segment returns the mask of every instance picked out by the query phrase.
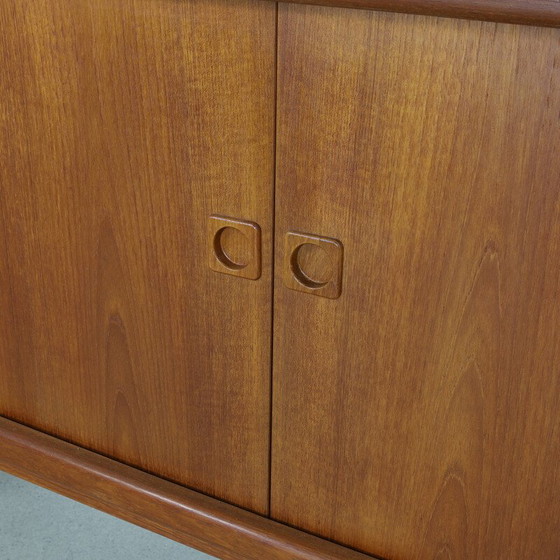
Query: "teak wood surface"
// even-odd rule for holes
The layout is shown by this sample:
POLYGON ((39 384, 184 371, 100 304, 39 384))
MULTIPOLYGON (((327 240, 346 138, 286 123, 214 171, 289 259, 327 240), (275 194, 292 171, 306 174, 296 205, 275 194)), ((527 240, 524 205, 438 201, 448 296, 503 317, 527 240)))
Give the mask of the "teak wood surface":
POLYGON ((559 560, 560 547, 560 30, 283 4, 279 6, 278 90, 272 483, 272 517, 390 560, 465 559, 559 560), (288 289, 282 282, 284 235, 291 230, 338 238, 344 245, 344 273, 340 299, 332 300, 288 289))
POLYGON ((185 2, 169 0, 2 0, 0 12, 0 414, 111 457, 261 513, 268 511, 270 386, 271 236, 273 188, 276 5, 252 0, 196 0, 185 2), (216 273, 208 267, 207 220, 214 213, 252 220, 263 228, 262 276, 257 282, 216 273))
MULTIPOLYGON (((82 449, 0 418, 1 468, 224 558, 363 558, 358 554, 177 486, 174 481, 262 514, 269 513, 269 475, 272 481, 271 515, 280 521, 390 560, 461 559, 557 559, 560 552, 560 124, 560 30, 279 4, 278 32, 275 3, 252 0, 4 0, 0 10, 0 414, 80 445, 82 449), (208 219, 213 214, 259 225, 255 244, 230 227, 220 234, 220 249, 236 267, 257 253, 262 259, 253 280, 213 271, 208 219), (311 288, 343 275, 329 299, 295 287, 284 250, 288 232, 339 242, 340 258, 309 243, 296 252, 298 275, 311 288), (272 427, 270 413, 272 234, 276 232, 272 427), (273 222, 275 156, 277 170, 275 226, 273 222), (268 467, 272 428, 272 472, 268 467)), ((550 25, 558 24, 558 2, 490 1, 340 0, 344 5, 550 25)))

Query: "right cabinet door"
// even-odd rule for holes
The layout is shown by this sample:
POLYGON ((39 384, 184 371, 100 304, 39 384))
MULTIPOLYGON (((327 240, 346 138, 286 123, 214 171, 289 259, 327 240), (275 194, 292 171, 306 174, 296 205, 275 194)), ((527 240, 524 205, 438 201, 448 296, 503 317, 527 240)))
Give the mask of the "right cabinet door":
POLYGON ((278 163, 277 167, 272 476, 271 514, 276 519, 388 559, 559 559, 560 545, 560 30, 350 10, 279 4, 278 163), (337 276, 336 254, 315 245, 297 253, 289 231, 338 238, 344 247, 341 295, 335 300, 320 288, 337 276), (294 260, 308 287, 299 292, 291 277, 294 260))

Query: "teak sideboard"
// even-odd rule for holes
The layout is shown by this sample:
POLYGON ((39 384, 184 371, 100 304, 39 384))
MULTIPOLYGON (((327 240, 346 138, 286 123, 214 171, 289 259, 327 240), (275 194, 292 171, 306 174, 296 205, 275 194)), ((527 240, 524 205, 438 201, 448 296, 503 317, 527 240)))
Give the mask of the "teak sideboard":
POLYGON ((460 560, 559 560, 560 553, 560 2, 536 0, 317 0, 318 5, 251 0, 1 0, 0 17, 0 468, 226 560, 460 560))

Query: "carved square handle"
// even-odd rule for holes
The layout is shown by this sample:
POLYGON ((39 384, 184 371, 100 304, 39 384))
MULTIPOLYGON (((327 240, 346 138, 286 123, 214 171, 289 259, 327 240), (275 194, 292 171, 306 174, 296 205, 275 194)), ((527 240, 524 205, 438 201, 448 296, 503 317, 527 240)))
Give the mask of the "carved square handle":
POLYGON ((319 296, 335 299, 340 296, 342 288, 343 254, 343 244, 336 239, 295 232, 287 232, 285 240, 284 269, 284 282, 288 288, 319 296))
POLYGON ((208 229, 209 265, 212 270, 219 272, 249 279, 256 280, 261 277, 261 230, 257 223, 216 215, 209 216, 208 229))

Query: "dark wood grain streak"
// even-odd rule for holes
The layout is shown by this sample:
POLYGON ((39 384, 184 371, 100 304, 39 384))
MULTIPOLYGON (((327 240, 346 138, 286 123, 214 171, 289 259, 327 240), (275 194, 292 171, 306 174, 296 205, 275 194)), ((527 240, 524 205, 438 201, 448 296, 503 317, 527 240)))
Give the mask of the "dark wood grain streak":
POLYGON ((0 8, 0 413, 52 434, 242 506, 267 513, 268 495, 272 187, 273 181, 276 5, 252 0, 195 0, 184 2, 169 0, 4 0, 0 8), (258 222, 262 229, 262 276, 257 282, 219 274, 208 267, 207 222, 212 213, 258 222))
POLYGON ((560 27, 560 2, 555 0, 410 0, 288 0, 288 2, 350 8, 414 14, 509 23, 528 25, 554 27, 560 27))
POLYGON ((390 560, 559 560, 560 547, 560 31, 555 29, 283 4, 279 11, 278 149, 277 161, 272 513, 274 518, 390 560), (330 300, 291 290, 284 285, 284 237, 288 231, 306 231, 338 239, 344 244, 344 274, 340 299, 330 300))
POLYGON ((225 560, 351 560, 372 560, 370 557, 296 530, 164 480, 0 417, 0 469, 60 493, 64 495, 225 560))

